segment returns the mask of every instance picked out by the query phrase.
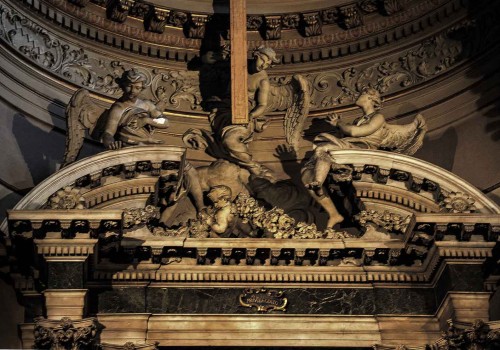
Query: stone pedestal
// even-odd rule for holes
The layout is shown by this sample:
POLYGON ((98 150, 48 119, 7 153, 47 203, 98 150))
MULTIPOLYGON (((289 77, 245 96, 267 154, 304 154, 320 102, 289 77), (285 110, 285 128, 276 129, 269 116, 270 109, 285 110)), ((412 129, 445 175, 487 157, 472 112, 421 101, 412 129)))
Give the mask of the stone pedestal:
POLYGON ((73 319, 80 319, 84 318, 87 289, 68 289, 60 290, 50 289, 45 291, 44 290, 45 301, 48 319, 60 319, 63 317, 69 317, 73 319))

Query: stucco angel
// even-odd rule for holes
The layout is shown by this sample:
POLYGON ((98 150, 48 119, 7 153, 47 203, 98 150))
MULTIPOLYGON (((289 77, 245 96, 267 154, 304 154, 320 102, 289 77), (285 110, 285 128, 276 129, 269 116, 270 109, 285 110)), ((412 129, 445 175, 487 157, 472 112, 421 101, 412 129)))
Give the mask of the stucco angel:
POLYGON ((118 82, 123 92, 123 96, 113 103, 109 110, 102 110, 90 101, 88 89, 80 89, 73 95, 67 107, 66 112, 68 135, 66 139, 66 148, 64 156, 63 166, 75 161, 82 147, 86 129, 93 138, 100 140, 107 149, 118 149, 126 145, 158 144, 163 142, 153 137, 154 128, 164 129, 168 127, 168 120, 164 118, 159 105, 147 100, 140 99, 139 94, 144 90, 147 79, 144 74, 135 69, 131 69, 124 72, 118 82))
POLYGON ((272 111, 286 111, 284 125, 287 142, 296 149, 301 136, 304 121, 309 112, 310 96, 308 83, 305 78, 300 75, 294 75, 287 84, 275 85, 271 83, 266 70, 280 61, 272 48, 260 47, 253 54, 253 58, 248 65, 248 75, 249 121, 248 125, 231 125, 231 113, 228 95, 222 96, 213 96, 206 99, 205 103, 212 112, 209 117, 211 127, 211 131, 196 129, 189 129, 184 136, 184 142, 189 146, 196 149, 206 149, 207 153, 217 158, 225 158, 247 169, 254 175, 270 177, 269 171, 253 159, 252 155, 249 150, 248 145, 252 140, 254 133, 262 132, 269 122, 266 114, 272 111))
POLYGON ((412 155, 421 147, 425 133, 427 129, 425 121, 422 115, 418 114, 412 123, 404 125, 391 125, 386 122, 384 115, 380 113, 382 100, 378 91, 372 88, 366 88, 360 95, 356 101, 356 105, 362 109, 364 115, 354 120, 353 124, 343 122, 335 115, 326 120, 332 125, 339 129, 343 137, 339 137, 326 133, 319 134, 314 141, 314 154, 303 169, 302 180, 312 196, 325 210, 329 216, 327 227, 332 227, 336 224, 342 222, 344 218, 338 212, 330 197, 325 194, 324 183, 330 171, 336 165, 332 151, 343 149, 377 149, 412 155))

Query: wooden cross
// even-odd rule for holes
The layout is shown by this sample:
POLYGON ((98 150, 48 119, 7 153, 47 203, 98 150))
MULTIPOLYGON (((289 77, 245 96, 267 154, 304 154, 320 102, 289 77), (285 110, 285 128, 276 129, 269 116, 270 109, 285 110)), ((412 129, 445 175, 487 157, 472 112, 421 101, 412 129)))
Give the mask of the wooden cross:
POLYGON ((246 124, 249 122, 248 117, 248 100, 247 77, 247 51, 246 28, 246 0, 230 0, 230 47, 231 69, 231 100, 232 124, 246 124))

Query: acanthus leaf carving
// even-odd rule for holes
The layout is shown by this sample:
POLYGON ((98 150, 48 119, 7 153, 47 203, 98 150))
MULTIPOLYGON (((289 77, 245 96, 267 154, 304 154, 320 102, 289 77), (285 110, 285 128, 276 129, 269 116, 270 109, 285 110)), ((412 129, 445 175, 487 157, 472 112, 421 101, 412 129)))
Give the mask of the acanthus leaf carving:
POLYGON ((190 110, 201 110, 201 103, 202 99, 199 84, 199 76, 197 72, 186 71, 182 70, 176 71, 171 71, 155 70, 151 85, 151 91, 156 100, 161 101, 165 101, 170 106, 176 109, 181 106, 182 101, 188 102, 190 110))
POLYGON ((363 22, 362 14, 361 13, 356 5, 350 5, 348 6, 343 6, 338 9, 340 23, 344 28, 349 29, 361 26, 363 22))
POLYGON ((172 11, 170 14, 169 21, 168 19, 169 24, 171 24, 177 27, 182 27, 188 20, 188 14, 184 12, 180 11, 172 11))
POLYGON ((107 17, 111 20, 119 23, 123 23, 128 18, 129 12, 134 6, 136 0, 113 0, 108 3, 106 10, 107 17))
POLYGON ((382 213, 372 210, 367 211, 363 210, 355 217, 361 226, 365 227, 371 223, 388 232, 405 232, 411 220, 410 216, 403 217, 403 216, 386 211, 382 213))
POLYGON ((251 16, 247 16, 247 30, 259 30, 262 26, 264 22, 264 20, 262 16, 258 15, 249 15, 251 16))
POLYGON ((190 22, 189 20, 186 34, 187 32, 187 37, 189 38, 200 39, 204 38, 205 34, 206 23, 209 21, 209 17, 206 15, 196 15, 192 14, 190 17, 190 22))
POLYGON ((354 101, 364 88, 372 87, 382 93, 386 93, 418 84, 446 71, 458 63, 462 55, 462 46, 461 42, 451 39, 445 34, 441 34, 424 42, 415 49, 411 49, 398 58, 387 60, 364 67, 351 67, 340 73, 334 72, 319 73, 313 80, 313 87, 316 92, 329 92, 320 98, 319 106, 326 108, 354 101), (334 89, 337 85, 339 90, 334 89))
POLYGON ((144 23, 146 30, 157 33, 163 33, 167 22, 170 15, 170 10, 165 10, 159 9, 155 7, 151 7, 149 13, 146 15, 144 23))
POLYGON ((42 317, 35 319, 34 338, 35 347, 38 349, 65 349, 78 350, 91 349, 94 345, 97 333, 97 323, 95 319, 91 318, 74 321, 68 317, 64 317, 59 321, 46 319, 42 317))
POLYGON ((276 40, 281 38, 281 16, 267 16, 265 17, 266 29, 266 40, 276 40))
POLYGON ((308 37, 313 36, 317 36, 322 34, 322 25, 319 12, 313 12, 309 13, 303 13, 302 16, 302 23, 303 21, 302 28, 302 32, 304 36, 308 37))

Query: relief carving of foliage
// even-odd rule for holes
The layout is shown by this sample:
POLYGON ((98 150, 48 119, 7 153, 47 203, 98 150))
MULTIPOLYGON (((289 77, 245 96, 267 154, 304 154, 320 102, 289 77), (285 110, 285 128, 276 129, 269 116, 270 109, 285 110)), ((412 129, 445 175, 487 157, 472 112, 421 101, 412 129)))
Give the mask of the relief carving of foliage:
POLYGON ((84 49, 62 42, 38 24, 2 5, 0 9, 0 37, 10 45, 31 60, 67 80, 79 85, 101 92, 113 95, 119 93, 120 90, 114 80, 120 72, 116 70, 116 64, 102 61, 101 59, 94 59, 89 57, 84 49))
POLYGON ((181 107, 182 100, 188 103, 191 110, 201 110, 201 103, 202 99, 199 86, 199 76, 197 72, 189 71, 154 71, 154 77, 152 81, 151 88, 152 93, 156 100, 166 100, 171 107, 176 108, 181 107))
MULTIPOLYGON (((102 93, 117 98, 122 94, 117 81, 124 71, 133 67, 118 61, 107 59, 103 56, 94 57, 83 49, 61 41, 38 24, 5 6, 0 5, 0 38, 29 59, 50 71, 75 84, 86 87, 96 92, 102 93)), ((185 71, 166 71, 160 72, 134 66, 147 77, 146 87, 150 87, 143 92, 144 97, 155 101, 164 100, 174 108, 182 108, 194 110, 200 109, 199 76, 197 72, 185 71)))
POLYGON ((317 75, 313 82, 314 89, 318 92, 328 92, 328 95, 322 94, 320 105, 324 108, 354 101, 364 87, 372 87, 383 93, 387 93, 425 81, 447 70, 458 62, 462 57, 462 45, 460 41, 451 39, 445 34, 441 34, 426 41, 416 48, 408 51, 401 56, 368 66, 347 68, 339 74, 332 72, 317 75))

